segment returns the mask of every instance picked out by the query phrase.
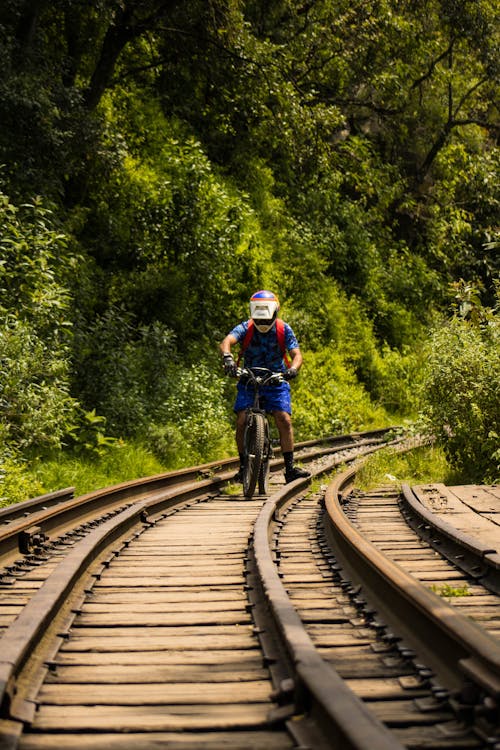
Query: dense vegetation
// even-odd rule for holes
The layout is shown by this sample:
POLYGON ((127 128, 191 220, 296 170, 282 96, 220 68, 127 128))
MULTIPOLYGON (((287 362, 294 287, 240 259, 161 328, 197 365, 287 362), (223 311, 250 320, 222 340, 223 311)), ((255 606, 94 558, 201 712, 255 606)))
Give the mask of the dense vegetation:
POLYGON ((498 13, 496 0, 124 0, 82 1, 5 0, 0 9, 0 457, 3 495, 11 498, 25 467, 62 451, 94 457, 127 444, 145 446, 166 468, 234 452, 230 408, 234 387, 222 377, 216 344, 247 312, 247 298, 259 287, 277 290, 305 354, 305 369, 295 389, 295 423, 298 438, 422 417, 459 467, 478 480, 497 477, 500 425, 498 347, 499 150, 498 74, 500 66, 498 13))

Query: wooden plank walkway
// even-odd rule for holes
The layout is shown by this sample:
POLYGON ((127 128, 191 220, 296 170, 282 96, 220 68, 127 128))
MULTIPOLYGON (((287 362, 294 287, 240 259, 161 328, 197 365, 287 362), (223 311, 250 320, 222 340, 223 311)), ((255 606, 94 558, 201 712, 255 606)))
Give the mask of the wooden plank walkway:
POLYGON ((412 486, 413 491, 423 506, 435 514, 440 516, 462 533, 479 539, 482 544, 486 544, 500 553, 500 488, 495 486, 466 485, 449 487, 439 483, 412 486))
POLYGON ((102 573, 87 596, 36 698, 39 703, 32 725, 22 735, 18 750, 78 750, 118 747, 122 750, 149 750, 155 747, 246 750, 287 750, 293 746, 292 739, 269 718, 276 706, 269 672, 265 668, 247 597, 245 567, 248 539, 263 501, 245 501, 240 497, 225 496, 173 514, 144 531, 138 540, 122 548, 102 573))

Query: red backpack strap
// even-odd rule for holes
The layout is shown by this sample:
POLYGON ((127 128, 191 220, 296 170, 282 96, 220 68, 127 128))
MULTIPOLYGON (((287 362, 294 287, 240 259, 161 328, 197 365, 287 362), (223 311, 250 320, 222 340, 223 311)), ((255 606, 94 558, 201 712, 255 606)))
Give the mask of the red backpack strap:
POLYGON ((285 324, 283 320, 278 318, 276 321, 276 329, 278 344, 283 356, 285 363, 288 369, 290 366, 290 361, 287 355, 286 345, 285 340, 285 324))
POLYGON ((240 361, 245 351, 248 347, 250 343, 253 336, 254 330, 254 322, 251 318, 248 322, 248 327, 239 352, 236 365, 239 367, 240 361))

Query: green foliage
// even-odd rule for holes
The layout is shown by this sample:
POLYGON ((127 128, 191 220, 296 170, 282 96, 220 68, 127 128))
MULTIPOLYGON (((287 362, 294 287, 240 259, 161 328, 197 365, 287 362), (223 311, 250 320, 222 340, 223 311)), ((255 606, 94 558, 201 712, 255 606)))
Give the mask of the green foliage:
MULTIPOLYGON (((317 302, 319 314, 316 318, 300 309, 292 308, 288 317, 304 350, 322 351, 327 361, 333 348, 338 362, 342 363, 350 378, 354 375, 359 384, 364 388, 373 402, 381 406, 389 414, 407 416, 417 413, 419 402, 416 386, 419 380, 422 362, 422 355, 418 342, 424 335, 419 327, 419 339, 415 340, 412 347, 408 346, 401 351, 386 344, 381 346, 373 324, 357 297, 348 298, 339 288, 332 285, 328 288, 320 287, 322 293, 312 298, 317 302)), ((303 301, 301 296, 294 303, 303 301)), ((303 372, 309 381, 309 373, 303 372)))
POLYGON ((76 401, 70 396, 68 361, 57 357, 58 352, 48 347, 45 341, 32 332, 28 324, 10 315, 0 327, 0 400, 1 410, 0 421, 3 426, 3 436, 5 443, 17 449, 25 450, 33 448, 46 449, 60 446, 65 435, 74 423, 76 401))
POLYGON ((36 479, 30 475, 27 465, 22 459, 11 457, 13 456, 0 455, 0 508, 35 497, 43 493, 43 485, 36 479))
POLYGON ((416 343, 413 348, 409 346, 402 351, 384 346, 381 352, 377 350, 374 355, 372 366, 373 371, 370 390, 370 396, 395 418, 407 419, 415 416, 418 412, 420 403, 418 386, 422 379, 423 355, 422 348, 416 343))
POLYGON ((70 299, 67 284, 70 272, 76 270, 77 260, 67 249, 67 237, 52 227, 53 215, 37 201, 21 206, 12 205, 7 196, 0 192, 0 311, 3 315, 12 314, 29 323, 33 330, 54 346, 63 345, 70 324, 69 311, 70 299))
POLYGON ((215 329, 221 336, 226 312, 236 310, 234 289, 258 275, 259 237, 258 221, 247 201, 210 163, 201 144, 180 124, 166 119, 154 100, 146 101, 130 90, 126 92, 116 92, 112 102, 105 100, 112 136, 110 147, 116 150, 116 159, 112 167, 106 162, 98 166, 92 177, 90 199, 92 210, 88 215, 82 236, 98 262, 106 271, 110 304, 122 308, 146 325, 158 320, 176 333, 176 345, 186 357, 192 341, 212 337, 215 329), (220 306, 220 299, 227 299, 225 309, 220 306), (145 133, 138 143, 138 132, 145 133))
POLYGON ((387 424, 389 419, 385 411, 371 402, 368 394, 357 381, 353 372, 347 368, 340 355, 333 348, 325 349, 318 352, 305 354, 303 371, 293 386, 293 416, 295 429, 301 440, 315 436, 345 433, 355 430, 366 429, 376 424, 381 426, 387 424))
POLYGON ((5 443, 15 450, 40 449, 59 447, 64 436, 73 424, 76 403, 70 392, 69 347, 70 316, 69 311, 69 293, 65 281, 72 259, 66 252, 66 238, 50 227, 50 213, 38 204, 16 207, 0 192, 0 312, 2 319, 0 326, 0 394, 2 437, 5 443))
POLYGON ((415 484, 419 483, 440 482, 451 485, 455 480, 460 481, 459 477, 453 473, 446 459, 445 452, 437 445, 422 445, 402 453, 393 447, 389 446, 370 455, 363 463, 357 475, 356 483, 361 489, 366 490, 389 485, 400 486, 404 483, 415 484))
POLYGON ((95 409, 97 413, 105 417, 110 434, 128 436, 138 433, 154 416, 156 411, 169 393, 169 373, 175 372, 174 342, 172 332, 157 322, 147 326, 135 327, 133 315, 119 308, 112 308, 83 329, 79 324, 74 337, 74 366, 80 377, 76 385, 83 407, 88 411, 95 409))
POLYGON ((474 481, 498 481, 500 470, 500 375, 498 364, 498 354, 500 350, 500 331, 498 314, 491 313, 487 322, 481 325, 456 317, 434 332, 429 342, 428 359, 423 390, 424 413, 429 429, 443 446, 452 464, 474 481))
POLYGON ((492 352, 498 343, 496 317, 486 320, 471 289, 481 289, 485 304, 493 305, 498 267, 498 26, 495 0, 428 0, 417 14, 414 2, 320 0, 307 4, 227 0, 172 2, 29 3, 11 0, 0 7, 0 155, 5 184, 16 205, 0 192, 0 440, 5 452, 55 450, 66 440, 100 455, 111 437, 149 435, 157 453, 173 463, 200 460, 232 448, 228 390, 215 374, 217 344, 234 322, 246 316, 249 293, 269 285, 279 293, 306 355, 306 367, 294 387, 296 428, 299 437, 387 423, 389 414, 414 414, 426 331, 448 307, 447 286, 455 282, 469 321, 455 322, 434 334, 430 357, 436 368, 427 376, 428 418, 458 466, 470 463, 470 443, 481 436, 486 455, 477 459, 487 477, 496 458, 498 388, 492 352), (466 374, 452 381, 454 354, 466 374), (464 362, 467 351, 476 368, 464 362))
POLYGON ((95 409, 87 413, 82 410, 79 414, 79 420, 72 428, 67 437, 67 442, 73 452, 97 456, 103 456, 117 442, 116 439, 105 434, 106 418, 96 414, 95 409))
POLYGON ((75 487, 75 494, 80 495, 102 487, 111 486, 126 481, 162 473, 170 468, 161 463, 146 446, 138 442, 127 443, 118 440, 114 445, 98 456, 93 453, 88 454, 63 452, 54 454, 41 460, 33 460, 24 466, 24 477, 33 487, 37 487, 37 494, 53 491, 67 486, 75 487))
POLYGON ((430 203, 428 211, 427 233, 432 263, 442 271, 444 263, 450 283, 461 278, 470 284, 482 287, 486 294, 486 302, 492 304, 494 300, 494 282, 500 271, 497 248, 493 239, 498 239, 498 214, 500 203, 500 186, 497 178, 500 168, 500 155, 497 149, 490 152, 485 150, 479 131, 474 131, 462 142, 449 144, 436 159, 435 170, 439 177, 429 191, 430 203))
POLYGON ((214 460, 223 455, 233 455, 235 451, 234 442, 234 428, 229 417, 224 395, 226 384, 223 378, 204 365, 200 365, 187 368, 177 368, 171 387, 171 393, 158 410, 155 421, 146 431, 146 438, 153 451, 163 462, 177 466, 214 460))

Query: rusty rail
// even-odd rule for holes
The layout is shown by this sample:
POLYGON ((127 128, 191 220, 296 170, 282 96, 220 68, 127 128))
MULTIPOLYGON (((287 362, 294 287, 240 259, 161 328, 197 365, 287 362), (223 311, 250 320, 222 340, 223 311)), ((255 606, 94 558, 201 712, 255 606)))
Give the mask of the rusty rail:
POLYGON ((471 679, 483 689, 495 702, 500 698, 500 647, 497 640, 483 631, 476 623, 459 615, 455 609, 400 568, 370 543, 363 539, 342 511, 340 498, 354 478, 355 470, 353 469, 339 476, 327 489, 325 500, 327 514, 326 534, 338 560, 353 584, 361 585, 366 598, 379 612, 381 616, 406 643, 419 654, 424 662, 430 665, 444 683, 454 687, 457 692, 464 690, 471 679))

